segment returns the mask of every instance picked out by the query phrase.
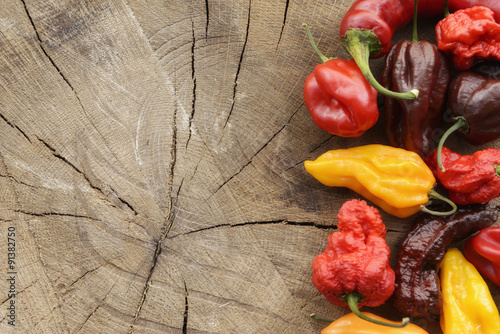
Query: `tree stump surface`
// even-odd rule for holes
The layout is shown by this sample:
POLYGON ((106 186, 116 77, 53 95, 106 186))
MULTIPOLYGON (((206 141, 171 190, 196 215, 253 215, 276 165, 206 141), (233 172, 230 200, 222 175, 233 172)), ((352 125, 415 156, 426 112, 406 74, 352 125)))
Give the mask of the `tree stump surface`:
MULTIPOLYGON (((304 104, 302 89, 305 78, 320 61, 308 42, 302 23, 307 21, 320 49, 328 56, 349 57, 339 44, 338 25, 353 0, 307 1, 233 0, 229 1, 89 0, 24 0, 4 2, 0 15, 0 204, 2 273, 0 333, 318 333, 327 325, 310 319, 311 312, 334 320, 349 311, 329 304, 311 283, 311 260, 325 249, 327 236, 336 230, 338 208, 347 200, 361 197, 349 190, 324 187, 307 174, 302 163, 332 149, 387 142, 381 121, 359 138, 338 138, 316 128, 304 104)), ((415 218, 398 219, 383 213, 394 263, 397 246, 415 218)), ((395 320, 402 318, 389 303, 365 310, 395 320)), ((422 20, 421 38, 433 39, 432 25, 436 20, 422 20)), ((441 333, 437 322, 422 321, 421 325, 431 333, 441 333)), ((396 34, 395 41, 410 38, 409 26, 396 34)), ((372 60, 376 75, 380 73, 384 60, 372 60)), ((500 289, 490 284, 495 300, 500 303, 500 289)), ((458 142, 464 154, 476 149, 458 142)))

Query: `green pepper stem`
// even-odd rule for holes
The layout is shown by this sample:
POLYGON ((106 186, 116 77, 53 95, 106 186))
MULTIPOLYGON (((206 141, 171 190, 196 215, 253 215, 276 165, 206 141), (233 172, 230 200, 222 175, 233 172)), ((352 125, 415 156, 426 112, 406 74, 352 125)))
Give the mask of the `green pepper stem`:
POLYGON ((418 2, 418 0, 415 0, 414 3, 413 22, 412 41, 413 42, 418 42, 417 22, 418 2))
POLYGON ((330 323, 334 321, 327 319, 319 317, 317 317, 315 313, 311 313, 313 314, 310 314, 310 317, 314 320, 322 322, 330 323))
POLYGON ((446 170, 445 169, 442 163, 442 159, 441 156, 442 152, 442 148, 444 145, 444 143, 449 136, 450 135, 457 130, 462 130, 463 132, 467 132, 469 127, 467 122, 465 118, 461 116, 455 118, 456 122, 453 126, 452 126, 446 131, 445 132, 441 138, 438 144, 437 151, 437 164, 439 169, 444 172, 446 170))
POLYGON ((333 59, 334 58, 329 58, 324 55, 318 48, 313 38, 308 24, 306 23, 301 24, 305 27, 307 35, 309 39, 311 45, 313 49, 320 58, 322 61, 324 63, 329 60, 333 59))
POLYGON ((444 8, 443 13, 444 11, 444 17, 447 17, 450 13, 449 11, 448 0, 445 0, 444 4, 444 8))
POLYGON ((420 208, 421 211, 427 213, 438 216, 445 216, 450 215, 456 212, 457 210, 457 205, 452 201, 446 197, 441 195, 433 189, 431 189, 428 195, 429 199, 437 199, 445 202, 449 204, 452 208, 451 210, 443 212, 439 211, 429 210, 426 206, 422 205, 420 208))
POLYGON ((372 52, 380 52, 381 48, 379 39, 372 30, 358 29, 350 28, 341 39, 341 43, 345 50, 352 56, 368 83, 380 93, 388 97, 396 99, 410 100, 417 99, 419 91, 416 89, 406 92, 396 92, 389 90, 381 85, 374 77, 369 65, 369 59, 372 52))
POLYGON ((494 166, 495 170, 497 176, 500 177, 500 165, 496 165, 494 166))
POLYGON ((360 311, 358 306, 359 302, 365 298, 357 292, 353 292, 348 294, 341 296, 341 299, 345 301, 349 306, 352 312, 362 319, 373 323, 385 326, 399 328, 406 326, 411 320, 407 317, 403 318, 401 323, 395 323, 387 322, 372 318, 367 316, 360 311))

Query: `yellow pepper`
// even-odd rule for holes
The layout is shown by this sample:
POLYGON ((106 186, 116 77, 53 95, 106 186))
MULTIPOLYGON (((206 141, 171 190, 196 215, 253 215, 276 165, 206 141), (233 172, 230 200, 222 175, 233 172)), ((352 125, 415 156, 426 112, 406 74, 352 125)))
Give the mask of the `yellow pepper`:
POLYGON ((453 248, 447 251, 441 264, 441 272, 440 276, 443 302, 440 324, 444 334, 496 334, 500 333, 500 315, 486 283, 475 267, 464 257, 460 250, 453 248))
MULTIPOLYGON (((428 332, 414 324, 409 323, 404 328, 394 328, 369 322, 362 319, 353 313, 349 313, 333 322, 327 327, 322 330, 320 334, 374 334, 378 333, 391 334, 428 334, 428 332)), ((361 312, 371 318, 386 322, 397 323, 393 321, 387 320, 379 316, 366 312, 361 312)))
POLYGON ((398 148, 376 144, 328 151, 313 161, 304 161, 305 169, 320 182, 327 186, 338 187, 346 187, 356 192, 372 202, 390 214, 402 218, 410 216, 421 210, 437 214, 452 214, 456 209, 456 205, 452 202, 436 193, 433 189, 436 183, 433 173, 417 153, 398 148), (447 201, 452 207, 452 211, 441 213, 428 210, 425 205, 431 197, 447 201))

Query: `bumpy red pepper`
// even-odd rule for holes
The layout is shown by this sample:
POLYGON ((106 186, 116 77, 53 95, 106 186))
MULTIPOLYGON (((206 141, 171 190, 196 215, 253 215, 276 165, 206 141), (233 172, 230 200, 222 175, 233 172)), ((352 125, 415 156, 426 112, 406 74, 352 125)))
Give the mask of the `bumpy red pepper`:
POLYGON ((458 70, 468 70, 473 64, 475 59, 500 59, 500 24, 495 21, 494 12, 489 8, 482 6, 475 6, 475 7, 459 10, 449 15, 438 23, 435 28, 437 40, 438 48, 447 53, 450 57, 454 66, 458 70))
MULTIPOLYGON (((344 203, 338 214, 338 231, 331 234, 328 239, 328 245, 323 253, 315 258, 312 265, 313 270, 312 281, 317 288, 332 304, 340 306, 349 306, 358 316, 363 317, 358 307, 363 306, 377 306, 383 304, 393 293, 395 286, 395 274, 389 263, 390 250, 385 240, 386 229, 379 212, 376 208, 368 206, 366 202, 354 199, 344 203)), ((406 321, 398 326, 406 325, 406 321)))
POLYGON ((468 239, 464 247, 464 254, 467 260, 473 264, 479 272, 485 276, 495 284, 500 286, 500 229, 499 225, 494 227, 489 227, 482 230, 476 235, 468 239))
POLYGON ((323 55, 316 46, 313 40, 308 26, 304 24, 311 43, 314 49, 324 62, 315 66, 314 71, 307 77, 304 87, 304 95, 305 103, 316 125, 322 129, 337 136, 348 137, 359 137, 377 122, 379 115, 377 103, 377 92, 366 80, 354 60, 330 59, 323 55))
POLYGON ((429 166, 439 181, 449 192, 449 198, 457 204, 486 203, 500 196, 500 150, 495 148, 489 148, 476 152, 472 155, 460 155, 443 146, 439 155, 439 148, 435 150, 426 158, 426 162, 429 166))

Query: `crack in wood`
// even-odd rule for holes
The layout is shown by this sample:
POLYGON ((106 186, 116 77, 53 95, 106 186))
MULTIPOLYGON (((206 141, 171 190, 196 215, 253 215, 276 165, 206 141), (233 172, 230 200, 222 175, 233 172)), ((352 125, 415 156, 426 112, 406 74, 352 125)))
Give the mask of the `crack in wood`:
POLYGON ((31 140, 30 139, 23 130, 16 125, 9 121, 4 115, 0 113, 0 117, 5 123, 21 133, 25 139, 27 139, 31 144, 31 140))
POLYGON ((248 40, 250 24, 251 10, 252 0, 249 0, 248 9, 248 16, 247 21, 246 32, 244 41, 242 49, 238 63, 238 65, 234 81, 233 91, 232 104, 224 125, 223 128, 226 128, 227 125, 234 109, 236 98, 237 88, 238 84, 238 80, 245 51, 248 40))
POLYGON ((207 39, 208 35, 208 30, 210 21, 209 10, 209 5, 208 0, 205 0, 205 10, 206 16, 205 33, 205 39, 207 39))
POLYGON ((67 213, 49 212, 44 212, 38 213, 34 212, 30 212, 22 210, 13 210, 13 212, 31 216, 40 217, 53 216, 57 216, 75 218, 79 218, 88 219, 94 221, 98 221, 100 220, 87 216, 67 213))
POLYGON ((188 308, 189 310, 188 303, 188 297, 189 295, 186 282, 184 280, 185 298, 185 305, 183 321, 182 332, 183 334, 187 334, 188 320, 188 308))
POLYGON ((289 0, 286 0, 284 14, 282 25, 279 37, 276 48, 277 50, 280 43, 285 26, 286 23, 289 6, 289 0))
POLYGON ((193 83, 192 98, 192 109, 188 121, 188 125, 189 131, 188 136, 185 147, 187 148, 191 138, 192 134, 192 124, 194 116, 196 104, 196 90, 197 84, 195 72, 195 51, 196 39, 193 19, 191 22, 192 28, 192 33, 191 56, 191 78, 193 83))

